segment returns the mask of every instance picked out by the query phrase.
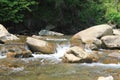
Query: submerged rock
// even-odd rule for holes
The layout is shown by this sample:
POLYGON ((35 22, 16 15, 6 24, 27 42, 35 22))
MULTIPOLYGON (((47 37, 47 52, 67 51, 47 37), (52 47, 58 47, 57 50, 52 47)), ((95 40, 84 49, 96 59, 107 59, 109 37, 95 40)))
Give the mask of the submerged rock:
POLYGON ((119 50, 100 50, 102 51, 98 51, 99 55, 99 62, 103 63, 104 64, 119 64, 120 62, 120 54, 119 50))
POLYGON ((51 54, 55 52, 56 51, 56 47, 55 43, 49 42, 42 40, 37 39, 30 37, 28 37, 26 42, 28 45, 28 46, 30 49, 31 50, 34 52, 41 52, 47 54, 51 54))
POLYGON ((97 62, 99 58, 98 58, 97 54, 93 53, 89 53, 84 51, 82 48, 75 46, 70 48, 65 52, 65 53, 62 59, 63 59, 63 62, 74 62, 72 63, 77 62, 85 62, 89 63, 93 62, 97 62))

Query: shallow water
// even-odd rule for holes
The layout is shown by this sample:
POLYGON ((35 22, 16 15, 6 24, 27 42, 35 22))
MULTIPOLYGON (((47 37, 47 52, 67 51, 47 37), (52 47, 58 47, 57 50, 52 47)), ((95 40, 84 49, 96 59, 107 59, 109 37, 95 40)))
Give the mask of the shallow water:
MULTIPOLYGON (((57 63, 51 64, 50 62, 50 64, 46 61, 43 65, 41 62, 37 61, 38 60, 32 61, 31 60, 26 63, 24 63, 24 67, 25 68, 21 67, 14 69, 7 70, 7 68, 5 72, 2 72, 2 74, 0 74, 0 78, 3 80, 98 80, 96 79, 100 76, 108 76, 112 75, 113 76, 115 80, 120 80, 120 67, 119 67, 120 65, 116 65, 112 64, 111 65, 95 64, 96 63, 92 64, 75 64, 61 63, 57 63)), ((23 65, 23 62, 22 63, 23 65)))
MULTIPOLYGON (((96 79, 100 76, 113 76, 114 78, 114 80, 120 80, 120 64, 104 64, 99 62, 97 63, 89 63, 91 64, 83 63, 62 63, 61 58, 63 55, 65 50, 69 48, 69 42, 65 41, 69 39, 65 38, 60 39, 59 37, 59 41, 57 38, 55 42, 59 43, 58 46, 57 51, 56 53, 47 55, 43 54, 38 54, 34 53, 33 56, 35 57, 31 58, 24 58, 14 59, 10 59, 4 58, 7 56, 0 56, 0 80, 98 80, 96 79)), ((99 53, 100 54, 108 53, 108 51, 100 50, 99 53)), ((53 39, 49 38, 51 39, 46 39, 50 41, 54 39, 52 38, 53 39)), ((87 51, 89 51, 88 49, 87 51)), ((109 52, 111 52, 110 50, 109 52)))

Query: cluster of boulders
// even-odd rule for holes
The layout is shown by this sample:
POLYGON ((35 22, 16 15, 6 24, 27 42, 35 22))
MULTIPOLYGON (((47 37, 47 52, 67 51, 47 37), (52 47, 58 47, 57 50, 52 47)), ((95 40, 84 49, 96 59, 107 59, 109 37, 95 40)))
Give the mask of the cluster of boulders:
MULTIPOLYGON (((68 62, 72 63, 79 62, 88 62, 86 63, 96 62, 100 60, 100 58, 99 54, 94 50, 105 49, 120 49, 120 42, 119 44, 120 38, 120 31, 117 29, 113 29, 113 27, 107 24, 103 24, 101 25, 97 25, 81 31, 77 33, 70 38, 70 48, 65 51, 63 56, 62 59, 63 62, 68 62)), ((56 36, 61 36, 64 34, 51 31, 46 30, 42 30, 39 32, 39 36, 34 35, 26 38, 26 42, 27 46, 25 44, 21 46, 23 47, 15 46, 6 46, 9 47, 9 48, 1 47, 1 53, 5 52, 7 55, 7 57, 31 57, 34 52, 38 53, 47 54, 52 54, 56 52, 56 44, 55 42, 47 41, 46 38, 41 36, 41 35, 45 35, 51 36, 49 35, 56 36), (6 49, 4 50, 3 48, 4 48, 6 49)), ((1 43, 6 43, 8 41, 12 40, 14 43, 14 40, 19 40, 19 38, 14 35, 9 33, 3 26, 4 25, 0 25, 0 39, 1 43)), ((116 52, 118 53, 111 52, 113 53, 106 55, 109 57, 111 57, 108 59, 111 59, 112 56, 114 58, 120 59, 120 51, 116 52)), ((106 60, 101 59, 105 62, 104 60, 106 60)), ((119 62, 118 60, 117 62, 119 62)))
POLYGON ((27 37, 26 40, 25 44, 24 42, 21 43, 19 42, 20 40, 21 39, 16 36, 8 32, 6 28, 1 24, 0 25, 0 43, 4 45, 1 45, 0 48, 0 54, 3 55, 7 55, 8 58, 25 58, 32 57, 32 53, 36 52, 37 53, 47 54, 51 54, 55 53, 56 49, 56 44, 52 42, 45 41, 47 38, 42 37, 41 35, 50 36, 50 35, 55 36, 61 36, 64 34, 60 33, 59 33, 47 30, 42 30, 39 32, 39 36, 34 35, 31 37, 27 37))
MULTIPOLYGON (((107 49, 120 49, 120 35, 119 30, 115 30, 112 28, 113 27, 107 24, 101 24, 103 25, 99 25, 91 27, 87 29, 83 30, 79 32, 74 35, 73 36, 70 40, 71 47, 66 51, 63 57, 63 61, 66 62, 95 62, 101 59, 98 58, 100 58, 98 54, 92 50, 107 49)), ((117 58, 115 59, 119 59, 120 58, 120 53, 119 52, 115 54, 112 53, 106 56, 113 57, 115 58, 116 54, 117 55, 119 55, 119 57, 116 57, 117 58), (111 55, 113 56, 108 56, 111 55)), ((118 63, 119 63, 120 60, 117 60, 118 63)))
POLYGON ((12 34, 8 32, 6 28, 1 24, 0 25, 0 44, 1 42, 0 49, 0 55, 4 55, 3 56, 5 55, 9 58, 22 58, 31 57, 32 56, 32 52, 30 50, 26 49, 26 48, 25 44, 21 43, 19 43, 20 39, 15 35, 12 34))

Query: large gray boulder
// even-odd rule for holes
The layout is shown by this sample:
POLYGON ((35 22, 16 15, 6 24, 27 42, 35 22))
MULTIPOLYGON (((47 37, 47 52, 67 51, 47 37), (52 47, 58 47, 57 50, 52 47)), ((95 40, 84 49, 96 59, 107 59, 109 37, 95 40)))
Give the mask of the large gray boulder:
POLYGON ((25 42, 29 45, 28 46, 30 49, 31 50, 34 52, 41 52, 46 54, 50 54, 55 52, 56 50, 56 45, 54 43, 45 41, 43 40, 36 39, 31 37, 27 37, 27 41, 25 42))
POLYGON ((5 42, 9 40, 18 40, 19 38, 12 34, 8 32, 6 28, 1 24, 0 25, 0 41, 5 42))
POLYGON ((72 44, 74 44, 74 41, 76 40, 80 40, 83 42, 81 43, 87 44, 91 44, 97 46, 97 47, 101 45, 101 44, 100 38, 103 36, 108 35, 112 35, 113 33, 112 27, 106 24, 101 24, 103 25, 97 25, 89 28, 81 31, 75 34, 71 39, 72 44))
POLYGON ((120 48, 120 36, 118 35, 111 35, 109 36, 105 36, 101 38, 102 41, 104 46, 102 47, 109 48, 111 49, 111 48, 115 49, 116 48, 120 48))
POLYGON ((64 34, 52 31, 46 30, 41 30, 39 33, 40 36, 63 36, 64 34))
POLYGON ((89 63, 98 61, 99 58, 98 58, 97 54, 93 53, 89 53, 84 51, 82 48, 75 46, 70 48, 65 52, 65 53, 62 59, 63 59, 63 62, 73 62, 71 63, 78 62, 82 62, 80 63, 85 62, 89 63))

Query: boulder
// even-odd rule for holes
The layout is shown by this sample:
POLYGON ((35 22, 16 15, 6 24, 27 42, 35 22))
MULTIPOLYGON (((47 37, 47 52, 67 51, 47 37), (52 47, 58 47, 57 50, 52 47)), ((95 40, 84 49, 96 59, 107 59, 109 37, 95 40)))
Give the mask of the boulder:
POLYGON ((116 35, 120 35, 120 29, 113 29, 113 34, 116 35))
POLYGON ((111 35, 109 36, 105 36, 101 38, 101 39, 103 43, 103 47, 111 49, 115 49, 118 48, 116 49, 120 48, 120 36, 115 35, 111 35))
POLYGON ((52 31, 46 30, 41 30, 39 33, 40 36, 63 36, 64 34, 52 31))
POLYGON ((97 47, 101 45, 100 37, 101 38, 103 36, 108 35, 112 35, 113 33, 112 27, 106 24, 104 24, 100 25, 94 26, 84 30, 77 33, 72 37, 70 41, 73 42, 71 44, 75 43, 74 42, 74 40, 80 40, 83 42, 81 43, 88 44, 95 44, 96 46, 97 47))
POLYGON ((12 34, 7 34, 4 36, 0 37, 0 41, 3 42, 5 42, 13 40, 19 40, 19 38, 12 34))
POLYGON ((86 52, 81 48, 77 46, 75 46, 70 48, 65 52, 65 53, 62 59, 63 59, 63 62, 74 62, 72 63, 77 62, 82 62, 80 63, 85 62, 89 63, 98 61, 99 58, 98 58, 97 54, 93 53, 90 53, 86 52))
POLYGON ((0 25, 0 37, 5 36, 7 35, 5 34, 9 34, 9 33, 5 27, 1 24, 0 25))
POLYGON ((0 41, 3 42, 10 40, 18 40, 19 38, 12 34, 10 34, 4 26, 0 24, 0 41))
POLYGON ((54 43, 45 41, 43 40, 36 39, 31 37, 27 37, 27 39, 26 43, 27 43, 29 48, 34 52, 41 52, 46 54, 50 54, 55 52, 56 50, 56 45, 54 43))

